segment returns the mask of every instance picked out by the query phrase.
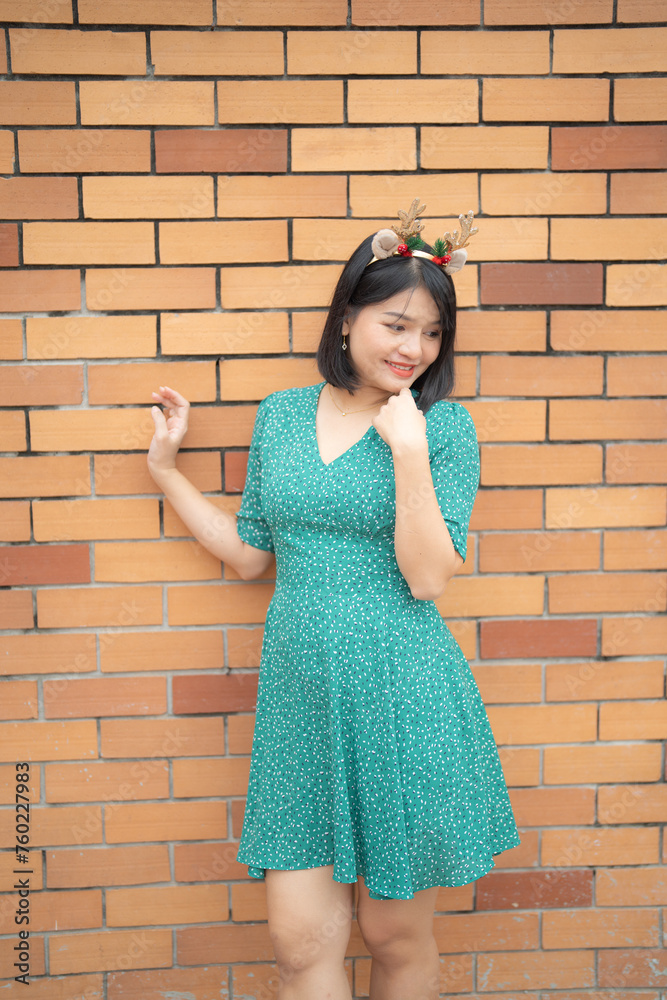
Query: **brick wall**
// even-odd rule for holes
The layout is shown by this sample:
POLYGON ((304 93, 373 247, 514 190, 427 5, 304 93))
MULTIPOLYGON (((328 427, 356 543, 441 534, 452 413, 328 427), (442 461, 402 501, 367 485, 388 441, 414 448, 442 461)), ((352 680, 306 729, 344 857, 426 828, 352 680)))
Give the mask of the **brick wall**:
MULTIPOLYGON (((147 0, 0 0, 3 36, 0 93, 0 413, 2 695, 1 760, 0 986, 3 1000, 29 995, 15 981, 14 762, 31 762, 31 1000, 140 1000, 274 997, 276 979, 266 921, 265 892, 235 860, 246 792, 263 618, 272 592, 272 577, 245 584, 193 542, 146 472, 150 393, 160 382, 175 386, 194 402, 180 467, 216 504, 238 510, 256 405, 269 391, 321 381, 313 360, 326 304, 342 262, 360 240, 420 195, 434 235, 471 207, 480 217, 471 262, 456 279, 460 307, 456 395, 476 421, 483 467, 466 564, 438 604, 470 662, 489 710, 523 840, 475 885, 440 890, 436 931, 442 955, 442 992, 489 1000, 658 1000, 667 996, 661 938, 667 896, 664 783, 666 595, 665 218, 667 12, 661 0, 484 0, 403 0, 229 0, 147 0)), ((369 958, 355 924, 346 960, 355 998, 367 997, 369 958)))

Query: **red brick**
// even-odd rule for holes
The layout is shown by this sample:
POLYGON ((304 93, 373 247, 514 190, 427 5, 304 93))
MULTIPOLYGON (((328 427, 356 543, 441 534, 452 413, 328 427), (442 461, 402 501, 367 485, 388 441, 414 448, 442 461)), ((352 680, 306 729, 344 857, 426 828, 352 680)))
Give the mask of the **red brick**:
POLYGON ((478 880, 476 890, 476 910, 501 910, 515 908, 526 909, 530 908, 589 907, 593 904, 593 872, 589 870, 567 870, 552 872, 493 872, 478 880))
POLYGON ((574 170, 659 169, 667 166, 667 126, 631 126, 609 125, 610 126, 552 127, 552 159, 551 166, 553 170, 574 170))
POLYGON ((238 673, 225 676, 189 675, 175 676, 172 681, 173 701, 172 710, 175 715, 182 714, 189 715, 207 713, 222 713, 255 711, 258 677, 256 673, 238 673))
POLYGON ((482 621, 480 625, 480 654, 483 659, 590 656, 596 655, 597 646, 597 621, 582 619, 560 619, 549 621, 482 621))
POLYGON ((84 545, 37 545, 15 546, 0 547, 0 579, 3 585, 22 586, 35 584, 74 583, 85 583, 90 582, 89 548, 84 545))
POLYGON ((81 308, 80 274, 78 270, 32 269, 18 272, 0 271, 0 311, 9 312, 30 312, 75 311, 81 308))
POLYGON ((602 304, 603 286, 603 269, 602 264, 503 263, 487 263, 481 265, 481 302, 486 305, 593 304, 602 304))
POLYGON ((15 223, 0 224, 0 266, 5 267, 16 267, 19 263, 18 228, 15 223))
MULTIPOLYGON (((214 881, 226 879, 246 878, 248 869, 236 861, 238 843, 219 842, 211 843, 174 844, 174 872, 176 880, 182 882, 214 881)), ((219 1000, 216 996, 213 1000, 219 1000)))
POLYGON ((571 912, 564 910, 543 915, 543 947, 558 949, 576 946, 596 947, 604 949, 630 945, 635 946, 650 946, 659 944, 659 911, 655 909, 639 909, 618 908, 599 911, 585 911, 571 912))
POLYGON ((177 130, 155 130, 156 169, 158 173, 284 173, 287 168, 287 129, 231 129, 199 130, 181 129, 177 130))
POLYGON ((625 987, 664 987, 664 951, 660 947, 652 949, 633 948, 629 949, 601 949, 599 953, 598 980, 600 986, 614 988, 614 993, 620 982, 625 987))
MULTIPOLYGON (((59 977, 52 975, 44 976, 44 962, 42 953, 38 963, 31 964, 30 993, 30 1000, 72 1000, 75 996, 81 1000, 103 1000, 104 987, 102 974, 97 973, 59 977), (44 978, 34 978, 36 975, 44 978)), ((3 1000, 20 1000, 23 983, 12 980, 2 985, 5 992, 3 1000)), ((43 940, 36 937, 34 941, 39 942, 38 947, 43 950, 43 940)), ((16 970, 12 970, 8 975, 12 975, 16 970)))

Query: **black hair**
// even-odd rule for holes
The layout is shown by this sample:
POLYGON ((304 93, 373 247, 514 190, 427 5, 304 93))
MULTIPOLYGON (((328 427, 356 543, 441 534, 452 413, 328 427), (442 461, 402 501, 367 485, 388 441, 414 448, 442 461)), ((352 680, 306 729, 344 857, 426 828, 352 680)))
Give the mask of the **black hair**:
MULTIPOLYGON (((456 329, 456 299, 452 279, 437 265, 426 258, 394 256, 379 260, 367 266, 373 255, 371 244, 375 234, 371 234, 355 250, 344 267, 334 291, 316 357, 318 370, 331 385, 353 392, 362 383, 342 346, 342 328, 344 319, 353 315, 365 306, 383 301, 405 290, 423 287, 431 295, 439 312, 442 335, 438 356, 410 386, 420 392, 415 402, 424 414, 434 402, 450 395, 454 387, 454 344, 456 329)), ((432 248, 427 243, 421 249, 433 254, 432 248)))

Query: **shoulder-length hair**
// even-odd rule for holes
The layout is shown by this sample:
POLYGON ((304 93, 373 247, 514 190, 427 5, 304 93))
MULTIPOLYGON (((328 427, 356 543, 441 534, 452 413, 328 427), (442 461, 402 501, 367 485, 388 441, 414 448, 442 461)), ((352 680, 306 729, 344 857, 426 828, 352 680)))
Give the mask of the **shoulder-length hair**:
MULTIPOLYGON (((362 383, 342 346, 342 328, 344 319, 353 317, 362 307, 383 301, 403 291, 423 286, 432 297, 439 312, 442 333, 439 355, 410 387, 419 391, 416 403, 424 414, 433 403, 450 395, 454 387, 454 345, 456 329, 456 298, 452 279, 437 265, 426 258, 394 256, 379 260, 367 266, 373 255, 371 244, 375 234, 371 234, 357 247, 344 267, 334 291, 316 357, 318 370, 331 385, 353 392, 362 383)), ((421 248, 432 254, 432 248, 426 244, 421 248)))

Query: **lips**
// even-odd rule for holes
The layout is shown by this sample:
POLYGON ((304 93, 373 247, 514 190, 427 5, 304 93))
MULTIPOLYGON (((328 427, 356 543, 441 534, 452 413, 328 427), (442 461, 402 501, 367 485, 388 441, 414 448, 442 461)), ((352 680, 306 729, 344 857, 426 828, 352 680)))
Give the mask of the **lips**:
POLYGON ((386 361, 387 365, 398 375, 405 377, 409 376, 413 373, 415 366, 411 366, 408 368, 400 368, 394 365, 393 363, 386 361))

